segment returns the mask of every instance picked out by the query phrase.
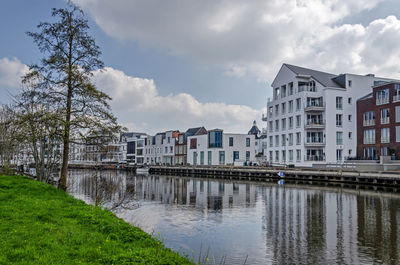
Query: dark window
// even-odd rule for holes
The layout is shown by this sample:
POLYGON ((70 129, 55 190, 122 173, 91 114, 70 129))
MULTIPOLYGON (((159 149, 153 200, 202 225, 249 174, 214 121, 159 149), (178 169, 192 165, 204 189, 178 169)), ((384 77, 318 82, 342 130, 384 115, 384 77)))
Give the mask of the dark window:
POLYGON ((229 146, 233 146, 233 137, 229 137, 229 146))
POLYGON ((135 142, 128 142, 127 145, 127 154, 135 154, 135 142))
POLYGON ((212 131, 208 133, 208 147, 211 148, 222 148, 222 131, 212 131))
POLYGON ((197 147, 197 138, 193 138, 195 139, 191 139, 190 142, 190 149, 196 149, 197 147))
POLYGON ((246 138, 246 147, 250 147, 250 138, 246 138))
POLYGON ((233 151, 233 160, 235 161, 239 159, 239 151, 233 151))

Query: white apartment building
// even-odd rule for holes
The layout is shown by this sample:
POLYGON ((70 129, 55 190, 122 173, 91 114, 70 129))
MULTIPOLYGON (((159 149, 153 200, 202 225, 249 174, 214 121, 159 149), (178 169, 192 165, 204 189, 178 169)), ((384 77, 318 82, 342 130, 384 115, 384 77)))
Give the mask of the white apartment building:
POLYGON ((356 100, 371 91, 371 87, 380 83, 391 80, 384 78, 378 78, 371 74, 367 75, 344 74, 336 75, 300 67, 287 64, 283 64, 272 84, 273 92, 273 98, 267 101, 267 113, 262 120, 267 121, 268 137, 268 148, 267 161, 274 164, 294 164, 298 166, 311 166, 318 163, 322 164, 329 163, 342 163, 346 157, 356 156, 357 135, 356 130, 356 100))
POLYGON ((236 161, 255 161, 255 155, 256 151, 255 144, 255 136, 256 135, 223 133, 223 130, 217 129, 213 130, 209 130, 207 134, 191 136, 188 137, 187 162, 192 165, 231 165, 236 161))
POLYGON ((167 164, 174 165, 175 143, 176 139, 178 135, 178 131, 165 131, 167 132, 158 133, 154 136, 148 136, 147 139, 144 152, 144 162, 147 164, 167 164))

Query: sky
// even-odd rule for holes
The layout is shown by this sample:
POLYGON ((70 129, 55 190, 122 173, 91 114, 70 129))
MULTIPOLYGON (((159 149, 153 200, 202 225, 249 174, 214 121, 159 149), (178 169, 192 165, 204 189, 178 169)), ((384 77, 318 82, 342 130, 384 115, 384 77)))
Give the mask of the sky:
MULTIPOLYGON (((400 78, 400 0, 235 0, 189 0, 185 1, 173 0, 73 0, 85 13, 89 21, 90 33, 101 48, 106 71, 95 71, 93 82, 112 97, 111 106, 120 123, 130 130, 153 134, 161 131, 177 129, 183 131, 191 127, 204 126, 208 129, 221 128, 227 132, 246 133, 255 119, 262 128, 261 115, 272 92, 270 85, 283 63, 293 64, 336 74, 345 73, 365 74, 372 73, 382 77, 400 78)), ((20 89, 20 77, 29 69, 28 65, 39 62, 41 55, 33 41, 26 35, 26 31, 35 31, 39 21, 51 21, 51 8, 66 7, 66 0, 14 0, 3 1, 0 16, 0 104, 10 103, 13 97, 20 89)))

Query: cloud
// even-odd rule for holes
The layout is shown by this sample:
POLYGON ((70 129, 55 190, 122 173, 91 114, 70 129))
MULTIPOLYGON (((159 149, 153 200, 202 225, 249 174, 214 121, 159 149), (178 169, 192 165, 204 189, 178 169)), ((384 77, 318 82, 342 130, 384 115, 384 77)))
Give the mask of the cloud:
POLYGON ((109 94, 113 99, 111 105, 120 122, 132 130, 153 133, 160 131, 176 129, 183 131, 190 127, 205 126, 209 129, 220 128, 228 132, 246 133, 250 129, 253 120, 261 118, 261 110, 256 110, 250 107, 242 105, 229 105, 224 103, 208 102, 200 102, 191 95, 186 93, 172 94, 165 96, 161 96, 153 80, 128 76, 122 71, 108 67, 103 71, 96 71, 94 74, 94 80, 98 88, 109 94))
POLYGON ((4 103, 8 100, 6 100, 10 93, 13 94, 15 93, 15 90, 21 87, 21 77, 28 71, 28 67, 22 63, 16 58, 8 59, 10 58, 0 58, 0 97, 1 95, 0 103, 4 103))
POLYGON ((233 1, 225 0, 182 1, 132 0, 73 0, 91 15, 96 22, 108 35, 121 40, 133 40, 147 47, 152 46, 173 55, 189 58, 203 64, 220 66, 223 73, 237 77, 252 76, 262 81, 271 82, 283 62, 316 68, 337 73, 343 72, 366 73, 373 72, 394 75, 400 71, 400 65, 394 60, 384 60, 399 52, 400 46, 394 44, 400 41, 398 37, 398 19, 393 16, 377 20, 366 26, 355 24, 342 24, 343 19, 367 10, 371 10, 384 0, 271 0, 267 1, 257 0, 252 1, 244 0, 233 1), (388 38, 389 43, 382 39, 378 40, 377 36, 388 38))

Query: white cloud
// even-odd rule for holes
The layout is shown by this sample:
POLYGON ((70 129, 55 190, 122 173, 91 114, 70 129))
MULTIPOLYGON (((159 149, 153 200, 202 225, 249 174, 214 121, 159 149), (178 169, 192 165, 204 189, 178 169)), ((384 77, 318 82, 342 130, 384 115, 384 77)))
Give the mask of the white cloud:
POLYGON ((17 88, 21 87, 21 77, 28 71, 28 67, 24 64, 22 63, 16 58, 8 59, 10 58, 1 58, 0 61, 0 89, 4 89, 17 88))
POLYGON ((172 94, 165 96, 160 95, 153 80, 133 77, 127 75, 121 71, 108 67, 103 71, 99 71, 95 72, 94 77, 95 82, 99 88, 109 94, 113 99, 111 105, 120 122, 132 130, 153 133, 160 131, 174 129, 185 130, 190 127, 205 126, 209 129, 216 128, 221 128, 228 132, 246 132, 251 128, 252 120, 261 118, 261 110, 256 110, 244 105, 230 105, 223 103, 203 103, 198 101, 191 95, 186 93, 172 94))
POLYGON ((394 17, 376 20, 367 26, 357 25, 342 25, 341 20, 365 10, 371 10, 384 0, 271 0, 267 1, 257 0, 252 1, 244 0, 233 1, 225 0, 182 1, 132 0, 74 0, 91 15, 99 26, 110 36, 123 40, 133 40, 145 45, 159 48, 171 54, 188 57, 205 64, 217 65, 223 68, 224 73, 235 76, 253 75, 261 81, 271 81, 283 62, 317 68, 335 73, 348 72, 387 74, 394 75, 400 71, 400 64, 391 59, 386 60, 399 52, 398 19, 394 17), (376 38, 379 36, 386 38, 385 40, 376 38))

